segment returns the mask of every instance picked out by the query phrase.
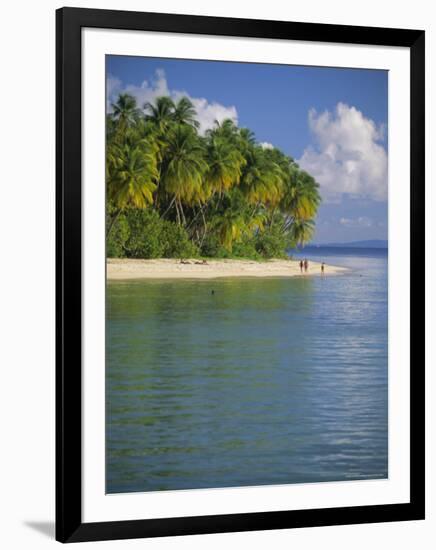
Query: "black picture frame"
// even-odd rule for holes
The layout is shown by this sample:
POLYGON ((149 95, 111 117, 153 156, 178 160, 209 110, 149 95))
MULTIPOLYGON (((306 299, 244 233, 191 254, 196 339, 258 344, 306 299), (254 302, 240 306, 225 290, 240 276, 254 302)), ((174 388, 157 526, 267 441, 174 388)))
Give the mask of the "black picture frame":
POLYGON ((424 270, 420 268, 424 259, 424 193, 425 83, 424 79, 425 31, 413 30, 286 22, 70 8, 61 8, 56 12, 56 129, 57 229, 56 264, 56 346, 56 540, 63 542, 88 541, 305 527, 424 519, 425 512, 424 369, 424 270), (81 105, 81 29, 85 27, 244 37, 405 47, 410 49, 411 69, 410 85, 411 127, 410 143, 411 227, 411 335, 410 382, 410 503, 270 512, 87 523, 82 523, 82 415, 81 411, 82 315, 82 274, 81 105))

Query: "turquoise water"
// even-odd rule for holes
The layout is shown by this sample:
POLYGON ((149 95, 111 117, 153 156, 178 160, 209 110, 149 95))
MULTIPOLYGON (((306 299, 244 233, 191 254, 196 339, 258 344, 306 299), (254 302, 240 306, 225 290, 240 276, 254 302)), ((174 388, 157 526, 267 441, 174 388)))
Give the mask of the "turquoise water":
POLYGON ((306 249, 304 256, 332 264, 350 267, 348 274, 325 277, 152 281, 109 283, 107 293, 107 493, 387 478, 387 251, 306 249))

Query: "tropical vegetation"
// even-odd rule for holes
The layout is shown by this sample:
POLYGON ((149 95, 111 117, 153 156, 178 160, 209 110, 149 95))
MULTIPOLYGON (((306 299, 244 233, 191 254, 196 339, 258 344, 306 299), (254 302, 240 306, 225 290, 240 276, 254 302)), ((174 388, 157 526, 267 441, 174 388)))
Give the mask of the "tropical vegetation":
POLYGON ((284 257, 288 249, 304 244, 311 239, 320 198, 318 185, 312 176, 302 170, 292 158, 276 148, 258 143, 250 129, 239 127, 230 119, 215 123, 213 128, 201 133, 196 111, 191 101, 185 97, 175 101, 169 97, 158 97, 154 102, 139 106, 130 94, 120 94, 107 117, 107 152, 106 156, 107 212, 106 220, 107 252, 109 257, 154 258, 163 257, 242 257, 259 258, 284 257))

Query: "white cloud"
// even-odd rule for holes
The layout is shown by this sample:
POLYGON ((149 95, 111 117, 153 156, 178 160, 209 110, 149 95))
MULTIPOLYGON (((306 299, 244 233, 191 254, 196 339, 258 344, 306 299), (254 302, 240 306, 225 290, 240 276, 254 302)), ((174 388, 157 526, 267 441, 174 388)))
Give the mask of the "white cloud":
POLYGON ((260 145, 263 149, 273 149, 274 147, 271 143, 267 142, 261 142, 260 145))
POLYGON ((122 86, 121 80, 111 75, 108 75, 107 80, 106 92, 107 94, 108 109, 110 109, 111 108, 110 103, 111 103, 113 98, 118 94, 121 89, 121 84, 122 86))
POLYGON ((321 192, 326 202, 336 202, 343 192, 353 197, 369 198, 380 201, 387 199, 387 174, 388 170, 387 153, 379 142, 383 139, 385 128, 382 124, 379 128, 373 121, 367 118, 358 109, 339 102, 333 114, 328 111, 319 114, 313 108, 309 112, 309 126, 316 140, 316 147, 308 147, 298 161, 301 167, 313 175, 320 184, 321 192))
POLYGON ((140 86, 130 84, 123 87, 120 80, 108 74, 107 85, 107 94, 108 108, 110 111, 110 106, 116 99, 119 93, 128 93, 135 97, 137 101, 138 107, 143 108, 144 104, 148 102, 153 102, 158 96, 170 96, 173 100, 177 101, 182 97, 188 97, 193 104, 197 112, 197 117, 200 124, 200 133, 204 133, 208 129, 213 128, 216 119, 219 123, 228 118, 233 120, 237 125, 238 119, 237 109, 233 106, 225 106, 216 102, 210 102, 204 98, 197 98, 190 96, 187 92, 169 89, 165 73, 162 69, 158 69, 153 77, 150 81, 144 80, 140 86))
POLYGON ((374 224, 372 219, 365 216, 360 216, 362 217, 354 218, 344 218, 344 217, 339 220, 340 224, 345 226, 348 227, 370 227, 374 224))
POLYGON ((125 87, 121 92, 128 93, 136 98, 138 107, 142 109, 147 102, 151 102, 158 97, 170 95, 164 71, 162 70, 157 70, 152 80, 150 81, 144 80, 140 86, 137 86, 130 84, 125 87))

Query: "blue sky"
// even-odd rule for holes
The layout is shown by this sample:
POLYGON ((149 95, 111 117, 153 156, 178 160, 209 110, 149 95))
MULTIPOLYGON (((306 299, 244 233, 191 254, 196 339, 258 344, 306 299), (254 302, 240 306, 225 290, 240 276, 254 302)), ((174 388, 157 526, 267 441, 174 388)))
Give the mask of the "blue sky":
POLYGON ((387 239, 387 170, 388 74, 384 71, 239 63, 115 56, 107 56, 108 104, 122 91, 127 91, 136 97, 140 105, 160 95, 170 94, 176 99, 182 95, 189 95, 197 110, 203 131, 213 124, 214 119, 233 118, 239 125, 248 127, 255 132, 258 141, 276 146, 291 156, 320 182, 323 203, 318 214, 315 242, 348 241, 364 239, 387 239))

